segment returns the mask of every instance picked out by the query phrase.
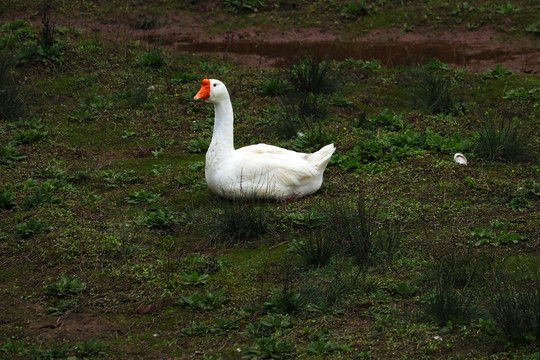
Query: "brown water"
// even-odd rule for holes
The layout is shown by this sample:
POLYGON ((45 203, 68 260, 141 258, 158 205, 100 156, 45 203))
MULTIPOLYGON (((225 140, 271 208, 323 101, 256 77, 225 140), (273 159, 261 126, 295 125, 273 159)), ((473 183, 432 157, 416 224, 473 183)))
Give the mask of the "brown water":
POLYGON ((515 50, 447 42, 441 41, 409 42, 354 42, 322 41, 312 42, 290 41, 271 42, 242 40, 215 42, 197 42, 190 39, 170 42, 178 51, 186 53, 215 53, 235 56, 243 60, 250 65, 260 66, 283 67, 289 65, 297 58, 308 54, 312 55, 327 56, 335 60, 343 60, 347 58, 352 58, 358 60, 377 60, 386 66, 396 66, 425 61, 434 58, 457 67, 463 67, 472 70, 484 71, 489 68, 493 68, 498 64, 516 72, 525 72, 536 73, 540 72, 540 53, 538 49, 523 49, 515 50))

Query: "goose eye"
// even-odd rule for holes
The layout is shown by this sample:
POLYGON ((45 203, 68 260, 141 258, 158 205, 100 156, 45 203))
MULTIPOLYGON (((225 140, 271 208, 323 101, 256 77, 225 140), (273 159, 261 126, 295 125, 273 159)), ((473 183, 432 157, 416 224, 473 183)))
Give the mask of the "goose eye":
POLYGON ((215 87, 218 85, 216 84, 212 85, 215 87))

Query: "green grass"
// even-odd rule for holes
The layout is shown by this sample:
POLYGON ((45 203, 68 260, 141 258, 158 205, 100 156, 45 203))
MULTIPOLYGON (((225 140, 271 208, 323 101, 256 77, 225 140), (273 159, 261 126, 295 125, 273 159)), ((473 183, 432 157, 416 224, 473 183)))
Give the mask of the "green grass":
MULTIPOLYGON (((180 54, 158 46, 154 52, 139 43, 61 27, 54 35, 58 53, 39 53, 41 26, 19 21, 0 25, 0 44, 23 60, 2 76, 21 89, 25 115, 0 121, 0 264, 1 307, 6 310, 0 323, 0 357, 20 359, 93 358, 210 358, 394 358, 534 358, 538 342, 538 277, 533 273, 540 261, 538 207, 540 112, 536 102, 540 83, 537 74, 509 73, 500 67, 484 73, 449 68, 446 64, 431 63, 450 83, 452 108, 416 110, 407 96, 411 88, 408 69, 352 60, 328 63, 341 79, 338 93, 320 93, 310 106, 326 113, 310 127, 301 119, 281 135, 276 129, 284 113, 275 96, 292 89, 281 82, 290 69, 252 68, 216 55, 180 54), (222 201, 211 194, 204 180, 204 152, 211 135, 212 109, 191 100, 203 78, 211 75, 227 83, 234 104, 236 147, 261 142, 306 150, 317 145, 317 133, 337 146, 320 192, 291 203, 222 201), (484 128, 492 119, 514 119, 522 138, 503 128, 484 128), (517 144, 527 144, 528 157, 506 158, 517 144), (464 152, 469 160, 467 167, 454 162, 453 153, 464 152), (478 152, 483 141, 488 152, 478 152)), ((521 1, 506 5, 483 0, 467 10, 461 2, 408 1, 398 8, 395 2, 382 1, 361 16, 362 30, 342 9, 362 2, 346 1, 272 5, 227 13, 225 3, 217 8, 216 23, 226 13, 229 28, 281 26, 285 21, 296 30, 328 18, 353 34, 378 27, 414 30, 420 20, 434 29, 450 26, 502 26, 511 20, 514 28, 504 36, 536 36, 528 31, 536 5, 521 1)), ((125 2, 113 1, 110 5, 60 1, 55 11, 104 20, 126 15, 125 2)), ((130 3, 129 13, 166 14, 176 10, 202 14, 205 4, 163 2, 150 9, 130 3)), ((36 12, 29 1, 7 2, 25 15, 36 12)))

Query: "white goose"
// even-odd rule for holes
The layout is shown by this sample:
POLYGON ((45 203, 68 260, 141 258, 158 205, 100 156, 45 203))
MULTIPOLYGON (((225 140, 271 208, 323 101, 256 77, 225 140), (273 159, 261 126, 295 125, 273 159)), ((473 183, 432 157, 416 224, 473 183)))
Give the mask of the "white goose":
POLYGON ((234 149, 233 138, 233 110, 228 91, 221 81, 213 79, 203 79, 200 91, 194 96, 195 101, 201 99, 214 104, 215 112, 215 119, 212 139, 206 155, 205 176, 209 188, 218 195, 230 199, 248 199, 259 198, 283 200, 290 201, 316 192, 321 186, 323 178, 323 173, 335 149, 333 144, 327 145, 318 151, 311 154, 301 153, 265 144, 250 145, 239 149, 234 149))

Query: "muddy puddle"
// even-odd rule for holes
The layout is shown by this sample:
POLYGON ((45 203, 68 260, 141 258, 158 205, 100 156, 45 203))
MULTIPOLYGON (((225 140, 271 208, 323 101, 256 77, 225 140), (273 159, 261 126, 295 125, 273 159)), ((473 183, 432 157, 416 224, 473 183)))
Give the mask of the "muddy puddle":
POLYGON ((499 64, 515 72, 534 73, 540 72, 540 53, 538 48, 527 48, 513 49, 501 47, 475 45, 435 40, 416 42, 379 41, 373 42, 342 42, 333 40, 317 41, 285 41, 269 42, 257 40, 236 40, 216 42, 201 42, 188 39, 167 40, 153 38, 152 42, 158 42, 172 46, 181 53, 204 53, 221 54, 238 58, 249 65, 269 67, 284 67, 288 66, 300 57, 307 55, 316 55, 340 61, 350 58, 367 61, 376 60, 389 67, 425 62, 430 59, 435 58, 454 67, 466 68, 472 71, 483 71, 494 68, 499 64))

